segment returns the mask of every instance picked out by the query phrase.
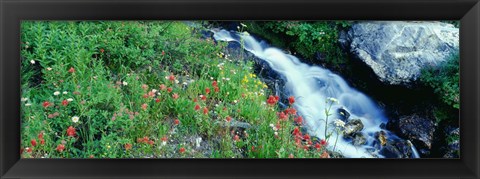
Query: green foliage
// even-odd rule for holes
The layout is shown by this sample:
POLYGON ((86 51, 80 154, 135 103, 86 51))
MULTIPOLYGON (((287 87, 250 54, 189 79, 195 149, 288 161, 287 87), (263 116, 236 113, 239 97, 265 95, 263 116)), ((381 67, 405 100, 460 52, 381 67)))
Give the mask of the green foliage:
POLYGON ((137 158, 214 157, 221 158, 244 157, 264 158, 307 157, 325 157, 325 148, 314 149, 307 141, 296 140, 290 133, 296 127, 293 120, 297 113, 289 115, 287 119, 279 120, 277 113, 280 109, 276 105, 266 105, 266 96, 271 93, 266 84, 253 73, 253 64, 219 55, 225 47, 225 43, 216 43, 211 39, 201 39, 197 33, 192 33, 195 29, 181 22, 60 22, 24 21, 21 25, 21 44, 22 104, 21 145, 23 150, 22 157, 71 158, 137 158), (243 132, 232 126, 233 121, 246 122, 253 126, 243 132), (197 138, 203 139, 202 148, 196 148, 197 138), (270 125, 278 126, 275 131, 270 125))
POLYGON ((340 64, 345 63, 345 55, 337 44, 338 36, 338 30, 341 28, 348 28, 351 24, 347 21, 304 21, 269 21, 267 22, 254 22, 252 26, 249 30, 251 30, 255 33, 257 33, 274 42, 273 44, 293 49, 305 57, 312 59, 318 51, 320 53, 324 56, 326 62, 335 66, 340 64), (282 39, 286 39, 282 43, 282 39))
POLYGON ((443 102, 457 109, 461 108, 460 107, 460 103, 459 78, 460 74, 459 65, 459 54, 453 54, 446 62, 434 68, 430 68, 423 70, 421 75, 420 80, 433 88, 435 93, 441 98, 443 102))

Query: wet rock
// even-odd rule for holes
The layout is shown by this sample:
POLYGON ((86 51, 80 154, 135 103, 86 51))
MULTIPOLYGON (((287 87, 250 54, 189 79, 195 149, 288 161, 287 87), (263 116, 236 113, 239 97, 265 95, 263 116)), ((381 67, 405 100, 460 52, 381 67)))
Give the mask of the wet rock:
POLYGON ((407 86, 418 79, 423 68, 431 66, 435 66, 447 60, 451 54, 459 50, 459 29, 450 24, 438 22, 434 22, 376 21, 363 21, 352 25, 346 36, 341 34, 339 40, 343 46, 349 46, 350 52, 372 69, 379 79, 379 80, 388 84, 403 85, 407 86))
POLYGON ((352 141, 353 145, 358 146, 365 145, 367 142, 367 140, 364 134, 360 132, 359 132, 355 134, 352 141))
POLYGON ((390 140, 383 146, 379 152, 382 155, 387 158, 412 158, 414 157, 412 149, 409 142, 405 140, 399 139, 393 139, 395 140, 390 140))
POLYGON ((347 110, 346 110, 343 108, 338 108, 337 110, 338 118, 343 121, 346 122, 347 122, 348 118, 349 120, 350 114, 347 110))
POLYGON ((452 127, 450 126, 445 129, 447 147, 446 148, 447 150, 443 157, 446 158, 459 158, 460 156, 460 129, 457 127, 452 127))
POLYGON ((398 122, 398 126, 400 135, 412 141, 415 146, 420 149, 426 149, 430 150, 432 145, 433 137, 435 130, 435 126, 434 122, 430 119, 424 118, 414 114, 413 115, 405 116, 399 118, 398 122))
POLYGON ((352 136, 356 133, 361 131, 362 129, 363 131, 364 126, 361 120, 359 119, 350 119, 345 125, 343 133, 346 136, 352 136))

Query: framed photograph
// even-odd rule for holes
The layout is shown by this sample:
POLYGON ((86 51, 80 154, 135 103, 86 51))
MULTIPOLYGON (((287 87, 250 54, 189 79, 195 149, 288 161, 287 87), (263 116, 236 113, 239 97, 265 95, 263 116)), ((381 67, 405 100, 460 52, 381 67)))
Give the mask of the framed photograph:
POLYGON ((300 1, 232 1, 131 1, 127 0, 111 1, 20 1, 1 1, 1 49, 0 74, 1 178, 117 178, 121 177, 132 178, 280 178, 479 178, 478 68, 480 36, 480 3, 476 0, 452 1, 331 1, 310 0, 300 1))

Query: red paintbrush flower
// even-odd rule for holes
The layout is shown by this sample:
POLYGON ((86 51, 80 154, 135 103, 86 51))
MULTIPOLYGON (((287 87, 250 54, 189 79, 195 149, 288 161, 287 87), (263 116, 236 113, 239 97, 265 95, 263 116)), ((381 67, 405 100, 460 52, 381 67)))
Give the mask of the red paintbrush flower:
POLYGON ((167 87, 163 84, 160 85, 160 90, 165 90, 167 87))
POLYGON ((212 86, 217 87, 218 85, 217 81, 213 81, 212 84, 212 86))
POLYGON ((305 134, 303 138, 306 140, 310 140, 310 136, 307 134, 305 134))
POLYGON ((200 107, 197 103, 194 108, 195 110, 199 110, 200 108, 200 107))
POLYGON ((291 95, 288 99, 291 106, 295 101, 295 98, 292 96, 291 95))
POLYGON ((63 100, 62 103, 63 106, 66 106, 70 103, 66 100, 63 100))
POLYGON ((324 146, 328 144, 327 143, 323 138, 320 142, 320 145, 324 146))
POLYGON ((155 101, 157 103, 159 103, 161 101, 160 98, 156 98, 155 101))
POLYGON ((229 116, 227 116, 226 119, 227 122, 230 122, 232 118, 229 116))
POLYGON ((212 91, 209 90, 211 89, 207 87, 206 89, 205 87, 205 91, 207 95, 208 94, 212 91))
POLYGON ((301 116, 297 116, 299 117, 294 118, 294 121, 298 124, 302 124, 303 122, 303 117, 301 116))
POLYGON ((203 112, 205 115, 209 113, 207 112, 209 112, 207 107, 204 107, 203 112))
POLYGON ((173 91, 173 90, 170 86, 167 90, 169 93, 173 91))
POLYGON ((180 96, 176 93, 175 93, 172 95, 173 99, 178 99, 179 97, 180 96))
POLYGON ((169 76, 168 78, 172 83, 175 79, 175 76, 173 74, 169 76))
POLYGON ((49 101, 44 101, 46 102, 43 102, 42 106, 45 108, 49 107, 51 104, 49 101))
POLYGON ((141 105, 141 108, 144 110, 146 110, 148 106, 145 102, 144 104, 141 105))
POLYGON ((175 125, 179 125, 180 122, 179 119, 175 119, 174 122, 175 125))
POLYGON ((75 71, 76 70, 72 67, 67 71, 70 73, 74 73, 75 71))
POLYGON ((278 101, 278 97, 277 99, 278 96, 275 96, 275 97, 271 95, 270 95, 268 99, 267 100, 267 104, 271 105, 271 106, 275 105, 278 101))
POLYGON ((239 141, 240 139, 241 138, 237 135, 235 135, 233 139, 235 141, 239 141))
POLYGON ((288 120, 288 114, 287 114, 283 112, 279 112, 278 115, 280 120, 284 121, 288 120))
POLYGON ((45 140, 43 139, 44 138, 40 139, 40 144, 43 145, 45 144, 45 140))
POLYGON ((59 144, 56 149, 58 152, 63 152, 65 148, 66 147, 62 144, 59 144))
POLYGON ((101 53, 104 53, 104 49, 102 47, 100 50, 101 53))
POLYGON ((201 97, 201 100, 205 101, 206 100, 206 96, 204 95, 199 96, 201 97))
POLYGON ((32 146, 35 147, 37 144, 36 140, 34 139, 33 139, 30 141, 32 146))
POLYGON ((126 150, 130 150, 132 148, 132 144, 128 143, 124 145, 124 146, 126 150))
POLYGON ((75 136, 76 134, 76 129, 72 126, 70 126, 67 130, 67 135, 71 137, 75 136))
POLYGON ((219 87, 215 86, 214 89, 215 92, 219 92, 219 87))
POLYGON ((185 148, 183 147, 182 146, 179 150, 179 154, 180 152, 181 154, 185 152, 185 148))

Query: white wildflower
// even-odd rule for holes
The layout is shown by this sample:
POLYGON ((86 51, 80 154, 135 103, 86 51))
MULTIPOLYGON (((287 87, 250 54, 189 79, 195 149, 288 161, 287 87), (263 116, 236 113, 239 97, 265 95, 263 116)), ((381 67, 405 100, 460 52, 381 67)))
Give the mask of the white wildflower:
POLYGON ((36 63, 35 60, 31 60, 30 62, 31 64, 35 64, 36 63))
POLYGON ((203 138, 199 137, 197 139, 196 137, 195 143, 196 141, 196 146, 197 148, 200 147, 201 141, 202 143, 202 139, 203 138))
POLYGON ((55 91, 53 94, 56 96, 60 94, 60 92, 59 91, 55 91))
POLYGON ((21 101, 24 102, 28 100, 28 98, 21 98, 21 101))
POLYGON ((65 95, 69 93, 66 91, 63 92, 64 96, 65 95))
POLYGON ((179 80, 175 80, 175 83, 178 84, 179 82, 179 80))
POLYGON ((50 67, 45 68, 49 71, 51 71, 53 69, 50 67))
POLYGON ((338 103, 338 100, 336 98, 330 97, 328 99, 329 101, 338 103))
POLYGON ((153 89, 152 88, 152 92, 155 93, 159 90, 153 89))
POLYGON ((277 136, 278 136, 278 132, 274 132, 274 135, 277 136))
POLYGON ((231 78, 226 78, 227 81, 231 80, 229 79, 231 78))
POLYGON ((72 98, 68 98, 67 100, 68 102, 72 102, 74 100, 72 98))
POLYGON ((129 84, 125 81, 124 80, 122 84, 125 86, 127 86, 129 84))
POLYGON ((338 127, 344 127, 345 126, 345 122, 339 119, 336 119, 334 122, 334 124, 338 127))
POLYGON ((71 120, 73 121, 71 122, 77 123, 79 121, 79 117, 77 116, 73 116, 71 120))
POLYGON ((26 103, 25 106, 28 106, 26 107, 33 105, 30 103, 26 103))

